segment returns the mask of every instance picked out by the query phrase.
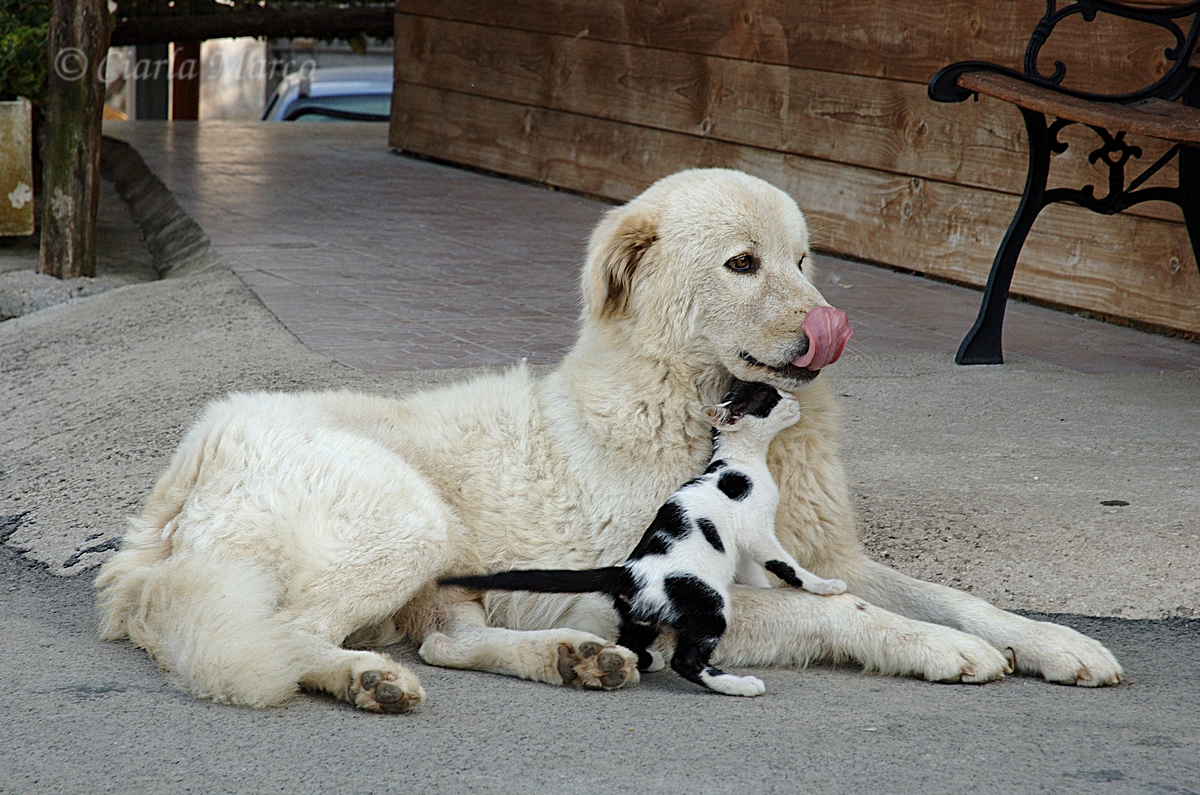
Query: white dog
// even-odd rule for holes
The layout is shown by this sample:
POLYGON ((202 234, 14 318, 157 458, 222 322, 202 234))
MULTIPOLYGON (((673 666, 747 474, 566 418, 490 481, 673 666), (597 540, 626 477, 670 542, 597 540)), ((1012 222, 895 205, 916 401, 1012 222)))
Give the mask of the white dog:
POLYGON ((429 664, 490 671, 560 685, 606 689, 638 681, 636 655, 612 643, 617 621, 603 597, 491 592, 484 597, 434 586, 439 575, 524 568, 591 568, 623 561, 664 499, 702 469, 711 452, 710 427, 700 407, 719 401, 734 377, 772 384, 798 397, 804 418, 775 438, 768 458, 781 492, 776 533, 802 566, 848 583, 849 593, 825 598, 794 589, 734 587, 729 627, 713 661, 726 666, 803 665, 815 659, 850 659, 873 671, 940 681, 987 682, 1015 669, 1058 682, 1100 686, 1120 681, 1122 667, 1102 645, 1066 627, 1023 619, 959 591, 911 579, 862 555, 838 450, 838 408, 817 372, 830 358, 821 334, 800 330, 810 310, 826 302, 805 275, 809 242, 804 218, 790 197, 759 179, 727 170, 695 170, 668 177, 602 219, 592 236, 582 279, 585 303, 577 344, 554 372, 538 380, 522 367, 399 401, 350 393, 234 395, 211 406, 188 434, 116 554, 98 575, 103 638, 128 638, 148 651, 181 687, 199 696, 260 707, 280 703, 302 686, 334 694, 364 709, 399 713, 421 702, 425 694, 413 673, 384 654, 359 648, 409 637, 429 664))

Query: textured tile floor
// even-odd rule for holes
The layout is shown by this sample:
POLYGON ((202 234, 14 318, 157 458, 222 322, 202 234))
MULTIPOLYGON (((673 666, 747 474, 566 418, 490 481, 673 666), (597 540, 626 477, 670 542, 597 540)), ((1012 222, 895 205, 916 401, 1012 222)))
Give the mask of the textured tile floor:
MULTIPOLYGON (((511 364, 524 356, 536 364, 556 361, 572 342, 579 308, 577 280, 587 236, 608 205, 591 199, 388 153, 384 124, 107 123, 105 133, 131 142, 211 238, 215 247, 280 320, 308 346, 349 366, 367 370, 401 370, 511 364)), ((851 314, 854 351, 870 355, 921 351, 953 355, 978 310, 980 292, 866 265, 822 257, 818 284, 830 302, 851 314)), ((1009 307, 1005 333, 1006 354, 1031 357, 1086 372, 1200 369, 1200 344, 1134 330, 1014 301, 1009 307)))

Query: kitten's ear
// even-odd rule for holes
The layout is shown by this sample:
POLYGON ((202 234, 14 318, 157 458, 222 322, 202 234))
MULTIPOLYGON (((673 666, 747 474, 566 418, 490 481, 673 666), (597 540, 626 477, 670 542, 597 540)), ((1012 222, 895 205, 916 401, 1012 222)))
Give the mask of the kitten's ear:
POLYGON ((705 416, 713 427, 719 430, 726 430, 736 425, 736 418, 728 407, 728 403, 704 406, 702 410, 705 416))

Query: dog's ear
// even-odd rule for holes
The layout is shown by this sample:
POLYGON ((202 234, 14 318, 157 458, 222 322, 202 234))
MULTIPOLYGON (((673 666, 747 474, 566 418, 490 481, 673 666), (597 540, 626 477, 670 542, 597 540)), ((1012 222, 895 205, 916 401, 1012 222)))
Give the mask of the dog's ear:
POLYGON ((583 290, 587 311, 601 320, 626 314, 634 276, 645 254, 657 240, 657 220, 644 210, 626 205, 609 212, 596 228, 590 239, 587 261, 583 274, 583 290))

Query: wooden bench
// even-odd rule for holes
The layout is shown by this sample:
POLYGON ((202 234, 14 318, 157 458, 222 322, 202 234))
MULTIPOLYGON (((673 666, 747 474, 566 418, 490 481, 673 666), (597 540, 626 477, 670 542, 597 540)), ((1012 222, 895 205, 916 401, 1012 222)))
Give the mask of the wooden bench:
POLYGON ((1200 30, 1200 0, 1176 5, 1146 3, 1131 5, 1099 0, 1077 0, 1059 9, 1057 0, 1047 0, 1047 12, 1034 30, 1026 47, 1023 72, 981 61, 957 62, 942 69, 929 81, 928 96, 938 102, 958 102, 982 94, 1016 105, 1024 117, 1030 148, 1027 180, 1019 207, 996 254, 976 322, 963 341, 955 358, 958 364, 997 364, 1002 362, 1002 326, 1011 279, 1025 239, 1042 208, 1056 202, 1071 202, 1108 216, 1145 201, 1169 201, 1181 207, 1193 251, 1200 266, 1200 54, 1196 53, 1200 30), (1061 20, 1077 15, 1090 24, 1101 13, 1164 28, 1176 42, 1163 53, 1169 68, 1151 86, 1120 94, 1098 94, 1062 86, 1068 67, 1056 60, 1054 73, 1045 75, 1038 71, 1038 53, 1061 20), (1068 148, 1057 136, 1066 125, 1085 124, 1099 136, 1101 145, 1089 154, 1089 162, 1103 162, 1110 172, 1106 196, 1096 197, 1094 187, 1046 189, 1051 152, 1062 153, 1068 148), (1144 135, 1176 143, 1164 155, 1126 184, 1125 168, 1130 158, 1139 158, 1143 150, 1123 140, 1126 134, 1144 135), (1177 159, 1178 183, 1175 187, 1140 187, 1172 159, 1177 159), (1186 33, 1181 22, 1191 18, 1186 33))

